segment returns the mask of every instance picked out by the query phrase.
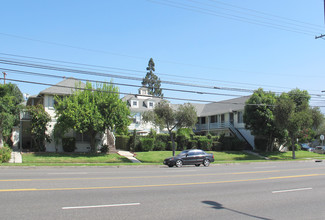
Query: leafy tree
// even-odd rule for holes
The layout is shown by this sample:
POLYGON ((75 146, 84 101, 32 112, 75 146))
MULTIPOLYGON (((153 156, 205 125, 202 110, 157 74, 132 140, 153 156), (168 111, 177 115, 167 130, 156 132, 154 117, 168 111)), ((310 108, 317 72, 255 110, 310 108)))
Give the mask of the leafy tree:
POLYGON ((275 111, 275 115, 276 123, 279 127, 287 130, 291 141, 292 151, 292 156, 295 160, 295 142, 300 133, 305 129, 310 128, 316 129, 320 126, 322 119, 319 109, 314 109, 310 108, 309 103, 310 97, 307 91, 302 91, 298 89, 294 89, 288 93, 282 93, 278 99, 276 105, 275 111), (320 122, 315 120, 321 120, 320 122))
POLYGON ((47 142, 51 142, 51 140, 50 136, 47 132, 47 126, 46 126, 51 120, 51 116, 47 113, 42 105, 37 105, 35 106, 28 106, 27 109, 31 117, 31 135, 33 142, 33 149, 36 151, 45 151, 45 141, 47 142))
POLYGON ((143 77, 142 85, 147 87, 149 91, 149 95, 150 94, 154 96, 161 97, 162 99, 163 95, 161 87, 160 89, 161 83, 160 78, 153 73, 155 70, 155 64, 152 58, 151 57, 148 64, 147 71, 148 71, 145 77, 144 79, 143 77))
POLYGON ((177 128, 186 128, 184 127, 192 128, 196 124, 197 120, 197 115, 194 106, 188 103, 181 105, 175 111, 170 105, 170 103, 165 100, 161 101, 163 102, 158 103, 152 111, 148 111, 143 114, 143 120, 146 122, 151 122, 157 127, 161 129, 166 128, 170 136, 172 142, 172 146, 173 156, 175 155, 175 141, 173 136, 172 131, 177 128))
POLYGON ((261 88, 257 89, 259 90, 254 91, 253 95, 247 100, 244 111, 244 116, 243 116, 245 124, 246 129, 252 130, 252 135, 261 136, 267 139, 267 144, 266 151, 272 151, 275 140, 275 138, 282 138, 283 134, 281 130, 276 127, 275 123, 274 114, 274 110, 276 102, 277 96, 272 92, 266 92, 261 88))
POLYGON ((12 131, 13 126, 14 126, 18 125, 19 121, 19 115, 21 108, 23 107, 19 104, 23 102, 23 96, 17 85, 9 83, 10 84, 0 84, 0 147, 2 147, 2 138, 4 142, 8 142, 10 138, 12 131))
POLYGON ((86 133, 90 135, 90 141, 91 151, 95 153, 95 138, 98 133, 104 133, 106 129, 118 131, 124 131, 130 123, 129 116, 130 116, 130 112, 126 104, 119 97, 119 92, 118 88, 111 84, 103 83, 105 84, 97 84, 95 89, 91 83, 87 82, 84 90, 76 89, 76 92, 72 95, 61 99, 56 97, 57 104, 55 106, 58 119, 55 128, 55 133, 56 139, 63 136, 64 132, 69 129, 73 129, 80 133, 86 133))

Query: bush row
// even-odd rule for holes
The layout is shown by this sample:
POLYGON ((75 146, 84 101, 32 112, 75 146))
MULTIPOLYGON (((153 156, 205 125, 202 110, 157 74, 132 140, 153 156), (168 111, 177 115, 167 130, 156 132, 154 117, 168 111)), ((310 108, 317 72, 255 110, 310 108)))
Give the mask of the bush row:
MULTIPOLYGON (((243 150, 246 146, 245 142, 241 141, 236 137, 228 137, 222 136, 220 137, 208 135, 206 136, 197 136, 193 135, 189 136, 185 134, 181 134, 177 135, 174 132, 175 148, 176 150, 181 151, 187 149, 201 149, 207 151, 224 151, 243 150)), ((147 136, 139 136, 134 133, 128 136, 126 135, 116 135, 116 148, 122 150, 139 152, 144 151, 157 151, 172 150, 172 143, 169 134, 150 134, 147 136)))
POLYGON ((9 161, 11 157, 11 152, 12 152, 11 148, 7 147, 9 146, 3 146, 5 147, 0 148, 0 163, 4 163, 9 161))

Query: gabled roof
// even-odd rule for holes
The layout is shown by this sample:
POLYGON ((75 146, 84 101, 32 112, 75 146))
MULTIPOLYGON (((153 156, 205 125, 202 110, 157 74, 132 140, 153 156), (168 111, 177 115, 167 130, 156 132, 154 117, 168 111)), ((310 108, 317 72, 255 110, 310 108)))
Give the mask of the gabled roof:
POLYGON ((197 110, 198 117, 209 116, 218 114, 222 114, 235 111, 243 110, 245 106, 245 102, 251 97, 249 96, 245 96, 237 98, 223 101, 205 104, 202 110, 202 104, 193 104, 197 110))
POLYGON ((67 78, 53 86, 46 89, 40 92, 39 95, 45 94, 52 95, 70 95, 74 92, 75 88, 74 90, 75 87, 85 88, 86 85, 79 80, 78 80, 74 78, 67 78))

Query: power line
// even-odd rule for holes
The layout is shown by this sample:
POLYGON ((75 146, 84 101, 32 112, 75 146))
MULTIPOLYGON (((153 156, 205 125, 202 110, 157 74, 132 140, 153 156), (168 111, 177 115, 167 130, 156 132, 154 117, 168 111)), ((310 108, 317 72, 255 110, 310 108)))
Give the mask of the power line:
MULTIPOLYGON (((228 96, 235 97, 240 97, 240 95, 225 94, 219 93, 215 93, 199 91, 187 90, 176 89, 166 88, 160 88, 163 90, 180 92, 189 93, 201 94, 208 95, 228 96)), ((64 76, 60 76, 48 74, 38 73, 27 71, 16 70, 12 69, 2 68, 0 69, 10 72, 21 74, 34 75, 36 76, 49 77, 61 79, 66 77, 64 76)), ((82 78, 75 78, 76 80, 93 82, 94 83, 107 83, 106 81, 102 81, 86 79, 82 78)), ((116 83, 110 82, 110 84, 115 85, 121 86, 136 87, 138 88, 140 86, 131 84, 116 83)), ((151 87, 145 87, 148 88, 153 88, 151 87)))
MULTIPOLYGON (((97 67, 105 69, 110 69, 133 72, 131 73, 134 74, 134 71, 135 72, 143 74, 145 71, 130 69, 116 67, 106 66, 96 65, 86 64, 74 62, 62 61, 50 59, 42 58, 27 56, 10 54, 4 53, 0 53, 1 55, 17 57, 31 59, 35 60, 50 61, 48 62, 62 63, 75 65, 91 67, 97 67)), ((159 72, 155 72, 156 75, 161 75, 175 77, 184 79, 185 78, 197 80, 202 80, 212 82, 219 82, 224 83, 235 84, 253 86, 266 87, 284 89, 293 89, 288 87, 283 87, 271 85, 265 85, 249 83, 238 82, 221 80, 209 79, 198 77, 182 76, 164 73, 159 72)), ((47 63, 41 63, 44 64, 49 64, 47 63)), ((68 67, 72 67, 70 66, 65 66, 68 67)), ((96 69, 91 69, 94 70, 98 70, 96 69)), ((8 58, 4 58, 2 59, 6 59, 8 58)), ((118 72, 116 73, 120 73, 122 72, 118 72)), ((202 74, 198 74, 196 75, 200 75, 202 74)))
MULTIPOLYGON (((227 8, 209 4, 204 3, 192 0, 186 0, 189 2, 193 2, 199 4, 204 5, 215 8, 222 9, 229 11, 234 12, 237 14, 242 14, 257 18, 261 18, 267 20, 284 23, 298 27, 305 28, 309 29, 307 30, 312 30, 312 29, 316 31, 316 26, 315 24, 313 28, 309 23, 308 25, 302 24, 303 22, 290 19, 285 19, 280 17, 280 19, 279 20, 279 16, 276 16, 254 10, 238 7, 225 3, 222 5, 228 5, 235 8, 239 8, 240 10, 235 10, 233 9, 227 8), (250 11, 255 13, 256 14, 246 13, 248 12, 239 11, 242 10, 243 10, 250 11), (270 18, 263 15, 272 16, 270 17, 275 17, 278 19, 270 18), (255 15, 257 14, 261 14, 264 16, 259 15, 255 15)), ((221 4, 223 4, 218 1, 212 1, 213 2, 221 4)), ((317 25, 317 31, 319 31, 320 26, 319 28, 317 25)))
POLYGON ((268 22, 265 22, 257 20, 247 18, 240 16, 228 14, 227 13, 217 12, 212 10, 199 7, 170 1, 166 0, 163 2, 156 0, 147 0, 149 1, 158 4, 165 5, 176 8, 180 8, 185 10, 192 11, 208 15, 210 15, 224 18, 253 24, 277 29, 306 35, 313 36, 313 32, 311 32, 307 33, 306 30, 303 30, 283 25, 276 24, 268 22), (165 3, 168 2, 170 3, 165 3))
MULTIPOLYGON (((65 72, 69 72, 73 73, 90 75, 106 77, 117 78, 125 79, 130 80, 142 81, 142 78, 137 77, 123 76, 120 75, 103 73, 91 71, 77 70, 79 69, 64 68, 52 66, 35 64, 31 63, 23 62, 19 62, 2 59, 0 59, 0 63, 5 64, 11 65, 28 67, 35 68, 51 70, 65 72)), ((242 92, 247 92, 251 93, 255 90, 248 89, 234 88, 227 87, 213 86, 209 86, 194 84, 185 83, 179 82, 165 81, 161 80, 161 84, 162 83, 181 86, 194 87, 210 89, 225 90, 229 91, 242 92)))

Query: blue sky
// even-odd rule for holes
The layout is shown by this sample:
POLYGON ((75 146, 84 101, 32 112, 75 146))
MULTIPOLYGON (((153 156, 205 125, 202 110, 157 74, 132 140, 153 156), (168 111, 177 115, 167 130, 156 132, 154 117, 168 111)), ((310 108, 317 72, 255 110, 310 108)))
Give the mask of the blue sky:
MULTIPOLYGON (((315 39, 316 35, 325 34, 323 0, 288 0, 284 1, 246 0, 118 0, 103 1, 97 0, 90 1, 74 0, 66 1, 60 0, 52 1, 36 0, 30 1, 13 0, 2 2, 0 25, 0 59, 37 63, 41 62, 57 66, 65 65, 78 70, 90 70, 90 66, 85 66, 5 55, 9 54, 99 66, 104 67, 92 67, 92 71, 125 76, 144 78, 149 59, 153 58, 156 65, 156 73, 162 81, 170 81, 202 86, 227 88, 226 90, 208 89, 190 86, 181 86, 162 83, 162 88, 167 88, 224 94, 228 95, 209 95, 168 91, 162 91, 166 97, 212 101, 218 101, 251 94, 247 92, 229 91, 229 88, 254 90, 260 87, 276 92, 288 91, 295 88, 307 90, 313 96, 311 104, 317 106, 325 106, 324 79, 324 63, 325 39, 315 39)), ((19 74, 9 69, 104 81, 110 81, 112 78, 92 76, 9 65, 0 63, 0 72, 6 70, 8 79, 12 79, 53 84, 62 80, 53 78, 19 74)), ((23 93, 35 95, 48 86, 16 82, 23 93)), ((141 86, 141 81, 113 78, 113 82, 141 86)), ((121 93, 137 93, 137 87, 119 86, 121 93)), ((179 100, 170 100, 174 103, 188 102, 179 100)))

